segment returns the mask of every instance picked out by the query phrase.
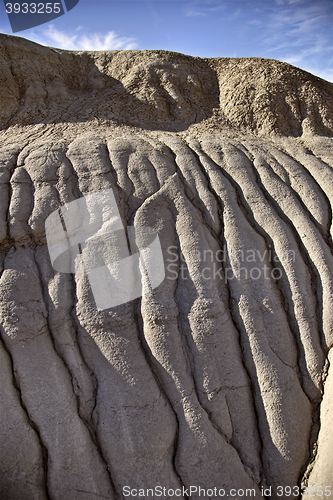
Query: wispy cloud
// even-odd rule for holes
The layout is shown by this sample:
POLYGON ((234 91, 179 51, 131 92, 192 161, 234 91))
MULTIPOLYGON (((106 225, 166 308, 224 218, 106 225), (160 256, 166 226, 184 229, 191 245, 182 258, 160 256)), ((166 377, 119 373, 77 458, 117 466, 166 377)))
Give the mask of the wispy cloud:
POLYGON ((185 13, 186 17, 195 17, 205 16, 209 15, 205 12, 196 8, 189 6, 187 8, 186 6, 185 13))
POLYGON ((302 1, 304 4, 304 0, 276 0, 276 3, 279 5, 291 5, 300 4, 302 1))
POLYGON ((270 32, 266 41, 272 45, 274 42, 284 40, 284 42, 278 44, 278 48, 290 46, 290 44, 298 46, 307 45, 317 40, 320 35, 321 37, 320 27, 327 22, 327 18, 321 9, 316 8, 316 4, 308 7, 304 7, 297 10, 284 9, 272 16, 270 22, 267 26, 270 32))
POLYGON ((63 31, 57 29, 51 24, 39 34, 32 33, 25 37, 33 41, 45 45, 51 46, 62 49, 73 50, 109 50, 132 49, 136 48, 137 44, 135 38, 124 37, 120 37, 113 31, 103 34, 98 33, 80 34, 77 33, 82 31, 82 26, 78 27, 76 34, 69 34, 63 31))
POLYGON ((332 79, 329 61, 333 54, 332 41, 332 30, 333 8, 331 0, 318 0, 314 2, 307 0, 276 0, 270 11, 265 29, 262 34, 263 53, 267 56, 276 58, 296 65, 326 79, 332 79))
POLYGON ((196 0, 186 5, 184 10, 185 16, 188 17, 206 16, 222 11, 226 10, 226 4, 220 0, 206 0, 203 2, 200 0, 196 0))

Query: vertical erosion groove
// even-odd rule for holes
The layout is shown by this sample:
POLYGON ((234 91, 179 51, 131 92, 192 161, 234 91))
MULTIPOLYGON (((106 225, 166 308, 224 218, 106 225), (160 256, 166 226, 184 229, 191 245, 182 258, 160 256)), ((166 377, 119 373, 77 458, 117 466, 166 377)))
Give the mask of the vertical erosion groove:
MULTIPOLYGON (((22 394, 22 390, 20 382, 19 367, 17 366, 19 363, 19 359, 15 362, 12 350, 9 344, 7 335, 5 331, 6 315, 9 313, 6 310, 6 305, 4 303, 0 309, 1 331, 1 335, 2 341, 0 338, 1 345, 4 349, 10 361, 11 372, 12 376, 12 382, 14 387, 18 392, 20 405, 26 418, 28 424, 36 434, 38 441, 41 453, 43 472, 42 486, 45 490, 45 494, 48 500, 50 498, 48 488, 48 450, 42 436, 38 425, 34 420, 27 407, 26 403, 22 394)), ((0 288, 1 290, 2 280, 4 276, 2 268, 0 283, 0 288)), ((26 464, 27 470, 32 464, 26 464)), ((16 487, 20 488, 19 483, 16 487)), ((25 494, 29 495, 30 491, 25 494)), ((31 481, 35 480, 33 477, 31 481)), ((35 494, 38 495, 37 491, 35 494)))
POLYGON ((9 244, 8 240, 9 238, 9 208, 12 195, 11 179, 17 164, 17 158, 19 154, 20 148, 19 146, 15 146, 8 151, 4 150, 0 150, 0 243, 1 247, 5 247, 8 248, 9 244))
MULTIPOLYGON (((287 481, 297 481, 300 470, 307 458, 306 444, 311 420, 311 411, 307 400, 297 387, 299 385, 297 371, 295 372, 296 359, 294 353, 293 338, 290 334, 286 337, 288 331, 287 320, 279 298, 279 293, 273 280, 272 286, 269 280, 260 280, 262 291, 258 297, 265 308, 274 308, 277 319, 272 321, 263 309, 260 310, 251 297, 259 294, 255 287, 255 282, 247 284, 245 279, 241 285, 234 279, 230 281, 230 290, 236 301, 236 316, 240 322, 243 340, 246 344, 250 341, 247 354, 247 365, 249 369, 253 363, 258 367, 251 367, 251 373, 252 383, 256 386, 259 375, 259 387, 257 386, 256 402, 258 410, 261 433, 264 445, 265 460, 267 465, 266 472, 270 481, 278 485, 282 477, 287 481), (279 432, 275 419, 280 412, 288 414, 291 421, 298 422, 302 427, 299 437, 302 441, 302 450, 292 438, 288 443, 284 442, 284 426, 294 425, 290 422, 284 421, 279 432), (265 371, 264 365, 256 353, 257 348, 266 355, 266 361, 270 366, 270 372, 279 382, 271 381, 270 390, 277 393, 270 402, 264 390, 266 382, 260 379, 260 372, 265 371), (282 397, 281 401, 277 404, 280 392, 285 383, 285 372, 289 372, 294 380, 294 398, 282 397), (282 451, 286 447, 293 457, 294 469, 289 468, 287 455, 282 459, 275 452, 275 445, 282 451), (294 408, 293 398, 299 400, 299 404, 303 406, 304 420, 300 423, 294 408), (261 329, 266 330, 267 339, 261 337, 259 333, 261 329), (252 314, 257 308, 257 317, 252 314), (280 327, 286 322, 283 331, 280 327), (258 332, 254 337, 254 328, 258 332), (284 338, 281 342, 281 333, 284 338), (291 372, 288 366, 293 367, 291 372), (267 294, 265 299, 265 288, 267 294)), ((228 233, 230 238, 227 242, 229 258, 229 265, 237 259, 233 256, 232 242, 233 234, 230 228, 234 224, 233 220, 238 221, 233 231, 237 232, 240 226, 244 232, 237 237, 241 248, 247 249, 246 234, 249 240, 264 255, 266 243, 262 249, 262 241, 253 235, 253 216, 251 212, 249 220, 247 205, 238 196, 237 203, 233 201, 239 189, 238 184, 226 172, 226 166, 223 170, 223 178, 221 167, 205 161, 205 165, 213 172, 215 189, 219 189, 218 194, 226 202, 225 213, 234 213, 233 219, 226 217, 225 225, 229 221, 228 233), (238 206, 243 206, 248 226, 244 225, 240 216, 238 206)), ((241 261, 242 265, 249 265, 241 261)))
MULTIPOLYGON (((185 238, 186 242, 184 247, 184 238, 179 235, 183 242, 182 251, 185 257, 186 275, 178 284, 175 299, 181 311, 179 322, 187 340, 187 350, 192 361, 194 380, 198 398, 208 415, 213 425, 237 450, 244 464, 253 476, 259 483, 262 469, 259 458, 258 446, 260 446, 253 406, 249 379, 245 375, 239 339, 239 333, 233 324, 228 312, 229 295, 223 285, 223 263, 217 261, 217 255, 222 251, 223 233, 219 235, 224 220, 220 220, 218 225, 209 223, 209 218, 203 204, 198 202, 194 194, 186 188, 187 183, 180 169, 176 164, 184 190, 189 202, 203 215, 200 224, 204 230, 209 230, 211 237, 203 231, 199 235, 199 247, 189 233, 185 238), (200 279, 208 269, 211 276, 211 286, 205 286, 205 281, 200 279), (195 253, 204 257, 202 264, 196 262, 195 253), (207 254, 216 256, 207 262, 205 258, 207 254), (239 417, 244 410, 243 422, 239 417), (191 307, 186 305, 191 300, 191 307), (244 416, 247 422, 244 426, 244 416), (205 226, 204 221, 210 224, 205 226), (197 294, 197 299, 193 298, 197 294)), ((215 212, 222 214, 223 208, 210 183, 210 179, 201 164, 197 154, 189 149, 198 163, 192 162, 193 168, 201 168, 195 176, 202 175, 201 184, 207 186, 216 204, 215 212)))
POLYGON ((61 360, 54 350, 47 323, 47 314, 43 300, 41 283, 39 273, 35 263, 33 250, 18 248, 7 257, 6 272, 2 277, 2 289, 6 291, 8 303, 2 307, 4 338, 10 349, 17 369, 22 396, 28 411, 39 430, 40 435, 48 451, 48 490, 51 497, 55 499, 71 496, 76 489, 111 497, 105 471, 85 426, 78 416, 77 409, 69 374, 61 360), (12 285, 11 277, 17 275, 16 284, 20 292, 16 292, 12 285), (25 290, 22 285, 29 282, 29 290, 25 290), (14 296, 17 300, 11 305, 14 296), (12 305, 10 312, 7 308, 12 305))
POLYGON ((146 340, 144 332, 142 316, 141 311, 141 299, 138 299, 135 307, 134 316, 135 321, 138 333, 139 342, 147 363, 153 375, 157 385, 174 416, 176 423, 176 431, 174 437, 174 441, 172 457, 172 465, 175 475, 180 482, 182 487, 184 486, 182 482, 181 478, 177 469, 176 459, 177 449, 179 441, 179 422, 176 411, 175 411, 159 377, 158 371, 151 358, 152 354, 146 340))
MULTIPOLYGON (((290 186, 310 218, 317 226, 322 233, 324 240, 330 239, 330 231, 332 219, 332 212, 329 198, 322 188, 307 169, 301 163, 297 161, 288 154, 283 152, 276 148, 272 148, 272 152, 264 151, 268 158, 272 158, 288 176, 290 186)), ((252 151, 251 145, 246 145, 252 151)))
MULTIPOLYGON (((242 484, 256 489, 256 485, 244 471, 244 467, 235 449, 227 440, 224 433, 218 432, 198 401, 198 394, 196 390, 196 382, 193 378, 191 369, 188 362, 182 333, 179 329, 179 312, 177 304, 177 280, 167 276, 163 283, 153 293, 142 298, 143 330, 152 355, 152 359, 158 369, 158 375, 179 418, 179 443, 176 455, 177 469, 185 485, 196 483, 207 487, 209 482, 218 486, 224 481, 226 485, 235 484, 242 484)), ((171 216, 174 220, 183 253, 190 232, 194 228, 193 209, 184 195, 175 174, 164 187, 142 205, 136 215, 135 225, 144 220, 152 225, 157 212, 164 215, 157 218, 161 222, 159 233, 165 252, 169 248, 177 248, 177 242, 170 226, 171 216)))
MULTIPOLYGON (((313 320, 316 314, 316 302, 303 295, 304 288, 311 289, 310 275, 302 255, 299 251, 297 242, 290 227, 278 216, 279 212, 274 211, 262 188, 259 176, 255 167, 255 163, 266 162, 259 151, 254 164, 244 156, 240 157, 244 166, 233 174, 235 178, 239 177, 239 181, 243 191, 239 195, 239 199, 246 197, 251 207, 251 211, 247 210, 252 224, 265 239, 272 255, 272 261, 276 266, 279 262, 279 270, 282 274, 278 283, 281 299, 281 303, 285 306, 289 327, 297 342, 300 371, 302 375, 302 384, 306 393, 311 400, 315 401, 321 398, 321 373, 324 363, 324 355, 320 345, 320 339, 317 322, 313 320)), ((235 190, 239 188, 234 182, 235 190)))
MULTIPOLYGON (((22 453, 22 449, 25 449, 26 453, 30 453, 30 462, 25 462, 25 457, 22 457, 23 463, 21 464, 15 463, 14 470, 7 471, 7 475, 3 478, 3 471, 1 471, 1 478, 0 491, 4 497, 8 494, 24 494, 27 499, 37 498, 41 500, 45 499, 50 500, 48 489, 48 450, 44 444, 38 428, 30 417, 22 397, 22 393, 19 384, 14 367, 14 362, 10 351, 0 337, 0 349, 4 349, 8 357, 12 378, 9 382, 13 384, 13 389, 17 391, 19 404, 21 411, 12 407, 11 410, 10 419, 16 419, 21 418, 25 424, 22 430, 25 433, 19 436, 20 440, 18 444, 18 449, 6 450, 5 443, 1 446, 2 450, 12 453, 22 453), (39 474, 34 469, 39 466, 38 461, 40 457, 40 465, 43 473, 39 474), (38 439, 36 444, 33 436, 29 438, 31 435, 29 426, 38 439), (8 489, 7 482, 12 483, 12 491, 8 489), (22 477, 27 480, 21 485, 22 477), (26 440, 30 449, 26 449, 26 440), (11 473, 14 476, 12 480, 11 473), (20 465, 21 469, 17 470, 20 465), (37 449, 33 449, 37 445, 37 449)), ((6 383, 4 377, 5 368, 3 365, 4 360, 2 358, 2 386, 4 387, 6 383)), ((1 439, 10 440, 13 436, 4 436, 1 431, 1 439)), ((10 398, 7 392, 6 397, 7 405, 10 398)), ((4 423, 7 416, 3 414, 2 419, 4 423)), ((15 433, 14 428, 11 432, 15 433)), ((2 457, 4 461, 7 459, 2 457)))
POLYGON ((319 326, 322 330, 322 336, 321 340, 323 344, 325 352, 331 346, 333 337, 333 317, 329 306, 327 305, 332 301, 333 287, 332 278, 333 259, 332 252, 327 244, 310 221, 308 221, 298 203, 297 198, 293 196, 293 192, 276 177, 267 164, 259 164, 256 166, 259 177, 258 180, 265 195, 279 215, 293 230, 298 240, 301 253, 306 256, 308 266, 316 276, 316 289, 319 290, 317 305, 317 309, 320 313, 319 322, 319 326), (279 189, 274 191, 274 187, 278 187, 279 189), (280 190, 283 195, 279 195, 280 190))
MULTIPOLYGON (((132 487, 148 487, 152 484, 164 483, 176 488, 180 483, 171 464, 177 427, 172 411, 158 387, 145 358, 139 336, 135 319, 135 309, 132 303, 120 305, 113 310, 97 311, 94 306, 94 300, 87 279, 82 276, 77 276, 77 296, 76 313, 80 344, 86 362, 95 375, 97 381, 96 404, 93 413, 93 422, 100 444, 109 466, 117 496, 122 497, 122 488, 130 482, 132 487), (121 453, 122 461, 118 460, 121 453)), ((150 163, 136 151, 136 140, 133 145, 120 140, 121 154, 125 148, 125 155, 116 156, 119 146, 116 141, 109 143, 109 152, 105 150, 105 145, 100 143, 98 139, 92 137, 87 141, 76 140, 71 145, 67 153, 77 174, 81 193, 85 195, 93 191, 93 187, 101 189, 113 189, 120 210, 123 223, 127 223, 145 196, 158 188, 155 174, 150 163), (140 172, 135 162, 136 157, 144 158, 146 170, 140 172), (110 172, 113 167, 117 172, 117 179, 120 184, 120 196, 114 182, 114 175, 110 172), (93 171, 94 182, 90 183, 87 178, 87 171, 93 171), (132 178, 131 185, 127 184, 128 175, 132 178), (141 174, 146 178, 140 180, 141 174)), ((118 248, 113 246, 105 257, 106 265, 114 251, 113 259, 122 258, 118 248)), ((139 142, 140 146, 145 145, 143 141, 139 142)))
MULTIPOLYGON (((316 157, 311 150, 305 147, 298 147, 293 144, 283 140, 283 145, 287 153, 303 166, 311 177, 313 178, 313 182, 320 187, 324 195, 327 200, 329 213, 329 221, 331 237, 333 238, 332 211, 333 203, 333 178, 332 167, 327 163, 321 159, 316 157)), ((331 246, 332 244, 332 238, 331 240, 331 246)))
MULTIPOLYGON (((318 478, 318 465, 325 460, 325 447, 319 431, 319 404, 324 412, 329 405, 328 351, 333 341, 333 268, 332 245, 332 173, 326 165, 292 141, 285 144, 246 136, 239 139, 217 134, 169 133, 156 131, 116 134, 104 130, 102 138, 91 132, 68 139, 50 140, 51 131, 31 132, 33 140, 17 158, 22 147, 0 152, 0 301, 1 331, 0 354, 7 378, 3 388, 11 397, 2 404, 9 416, 9 404, 18 415, 13 444, 24 428, 36 459, 28 474, 35 474, 31 494, 27 491, 26 500, 80 500, 97 497, 113 499, 123 497, 123 486, 150 488, 158 484, 175 489, 184 486, 253 488, 260 498, 260 486, 296 485, 309 463, 307 476, 318 478), (123 225, 152 227, 158 234, 167 273, 163 282, 140 299, 105 310, 97 310, 88 275, 76 273, 76 277, 53 271, 45 240, 45 218, 53 211, 75 199, 112 188, 123 225), (252 277, 253 267, 260 270, 260 276, 252 277)), ((103 255, 105 270, 124 257, 112 244, 103 255)), ((5 427, 0 425, 0 439, 5 427)))

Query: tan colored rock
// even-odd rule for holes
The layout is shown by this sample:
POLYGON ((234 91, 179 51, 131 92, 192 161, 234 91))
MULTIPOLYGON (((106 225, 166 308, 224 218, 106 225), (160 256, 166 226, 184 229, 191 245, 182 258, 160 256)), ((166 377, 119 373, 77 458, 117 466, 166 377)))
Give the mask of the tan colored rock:
MULTIPOLYGON (((333 418, 332 414, 333 410, 333 384, 332 369, 330 369, 328 376, 325 382, 325 391, 320 410, 320 417, 321 427, 318 438, 318 450, 308 482, 308 491, 312 493, 317 497, 324 496, 330 496, 328 492, 332 490, 333 478, 333 454, 333 448, 332 431, 331 433, 333 418), (320 493, 322 489, 323 494, 320 493)), ((330 363, 332 362, 332 356, 331 354, 328 356, 330 363)))
POLYGON ((114 120, 118 123, 164 130, 184 130, 190 125, 212 117, 216 124, 230 125, 238 129, 256 132, 263 135, 274 133, 299 137, 302 133, 331 135, 333 129, 332 114, 333 110, 331 96, 332 84, 283 62, 258 58, 228 58, 202 59, 164 51, 142 51, 74 52, 48 48, 23 39, 1 34, 0 69, 3 80, 1 87, 0 127, 5 127, 16 124, 57 123, 97 120, 114 120), (34 63, 32 72, 30 61, 33 57, 34 63))
MULTIPOLYGON (((0 335, 0 412, 0 495, 3 500, 125 498, 137 497, 127 489, 143 490, 142 498, 175 498, 170 490, 159 496, 154 487, 180 491, 180 497, 205 498, 190 486, 221 491, 206 498, 262 498, 262 488, 272 487, 272 498, 290 498, 284 487, 306 484, 320 497, 320 486, 332 487, 332 373, 333 309, 332 203, 333 199, 333 85, 285 63, 258 58, 240 59, 202 59, 161 51, 69 52, 40 46, 16 37, 0 35, 0 335), (69 203, 106 190, 113 191, 122 226, 149 227, 158 234, 166 275, 161 284, 140 298, 100 311, 86 272, 66 273, 53 268, 46 240, 45 219, 69 203)), ((100 251, 108 262, 122 255, 100 230, 98 245, 83 248, 90 262, 98 261, 100 251)), ((62 230, 70 237, 62 211, 62 230)), ((75 222, 85 215, 77 211, 75 222)))

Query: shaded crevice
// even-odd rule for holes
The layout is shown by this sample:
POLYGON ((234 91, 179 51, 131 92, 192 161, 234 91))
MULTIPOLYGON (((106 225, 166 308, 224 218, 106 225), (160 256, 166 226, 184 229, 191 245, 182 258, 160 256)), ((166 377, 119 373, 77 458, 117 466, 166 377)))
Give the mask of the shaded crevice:
MULTIPOLYGON (((49 309, 48 302, 46 298, 46 294, 48 294, 48 291, 44 285, 42 280, 40 267, 34 251, 34 260, 36 267, 38 271, 38 277, 41 291, 43 299, 44 306, 47 312, 46 321, 49 334, 53 347, 54 351, 61 361, 66 370, 70 378, 73 394, 75 397, 76 404, 77 414, 80 420, 88 431, 88 435, 91 437, 92 441, 96 447, 98 453, 101 460, 104 464, 109 476, 111 485, 113 489, 113 494, 115 491, 114 486, 109 469, 109 465, 105 459, 104 459, 100 445, 98 441, 97 433, 92 431, 92 424, 85 419, 81 416, 79 396, 76 393, 75 389, 74 376, 71 371, 67 363, 58 349, 53 335, 53 329, 50 323, 49 318, 49 309)), ((82 364, 86 365, 83 357, 82 359, 82 364)), ((97 401, 95 397, 95 406, 97 401)), ((91 416, 93 412, 92 409, 91 416)), ((75 330, 76 333, 76 327, 75 330)))
MULTIPOLYGON (((262 474, 264 472, 263 461, 263 441, 260 433, 259 418, 259 414, 256 403, 255 396, 256 391, 252 381, 252 377, 248 369, 243 344, 241 331, 238 325, 238 321, 233 309, 234 305, 229 283, 228 280, 225 280, 226 284, 229 309, 231 319, 234 327, 238 335, 238 344, 240 349, 242 364, 244 370, 247 376, 252 397, 252 407, 255 415, 260 443, 260 458, 262 470, 262 474)), ((220 244, 220 248, 227 245, 224 235, 224 222, 223 218, 224 208, 224 204, 215 190, 212 185, 210 177, 202 163, 198 154, 189 147, 196 158, 199 166, 207 181, 207 186, 217 203, 221 214, 221 225, 222 227, 220 235, 214 234, 215 237, 220 244)), ((224 276, 226 275, 226 263, 223 258, 221 264, 224 276)), ((219 171, 220 169, 212 159, 212 162, 219 171)), ((264 483, 266 478, 262 475, 261 479, 264 483)))
MULTIPOLYGON (((219 236, 214 229, 210 226, 208 221, 206 221, 212 237, 223 247, 226 243, 224 236, 223 213, 224 209, 223 202, 222 202, 212 186, 209 175, 202 164, 198 155, 191 147, 187 145, 196 159, 201 171, 205 178, 207 187, 213 196, 219 208, 219 212, 222 216, 221 221, 222 230, 219 236)), ((229 308, 233 324, 238 334, 238 343, 240 348, 242 364, 248 379, 251 392, 253 395, 254 389, 252 383, 251 377, 246 365, 243 347, 241 341, 241 333, 237 325, 236 320, 232 312, 231 303, 232 301, 229 286, 227 283, 229 302, 229 308)), ((224 434, 218 429, 212 420, 210 414, 204 409, 208 416, 209 420, 212 425, 218 432, 230 445, 234 447, 243 466, 245 465, 242 460, 237 450, 232 443, 232 437, 229 441, 224 434)), ((259 429, 258 425, 259 419, 255 401, 253 397, 253 408, 257 424, 257 428, 259 429)), ((263 444, 259 432, 261 467, 263 463, 262 456, 263 444)), ((224 275, 225 275, 225 262, 222 260, 221 264, 224 275)), ((205 220, 203 209, 198 206, 197 208, 201 213, 205 220)), ((192 199, 188 200, 195 206, 192 199)), ((176 162, 177 171, 180 170, 176 162)), ((183 173, 179 172, 181 179, 183 173)), ((186 184, 187 184, 185 180, 182 181, 186 184)), ((229 414, 230 414, 229 406, 228 408, 229 414)))
MULTIPOLYGON (((318 451, 318 440, 320 429, 321 429, 320 414, 322 399, 314 408, 312 419, 313 423, 310 434, 308 443, 309 445, 309 458, 307 463, 302 468, 299 480, 299 484, 304 484, 308 487, 308 481, 313 468, 315 463, 316 458, 318 451)), ((329 373, 330 365, 328 358, 327 357, 325 365, 322 372, 322 383, 324 388, 326 379, 329 373)), ((323 389, 323 398, 325 393, 323 389)))
MULTIPOLYGON (((26 226, 25 238, 26 236, 34 246, 37 246, 39 243, 30 226, 29 222, 34 210, 35 206, 35 190, 36 192, 35 186, 32 180, 30 175, 26 169, 24 165, 22 165, 21 169, 24 169, 25 174, 30 185, 31 190, 30 197, 30 211, 29 213, 24 220, 19 220, 19 222, 23 222, 26 226)), ((17 243, 15 241, 14 245, 16 249, 17 247, 17 243)), ((22 244, 25 246, 26 242, 22 244)), ((25 184, 23 183, 16 183, 19 184, 25 184)), ((13 176, 15 172, 16 171, 14 171, 13 176)), ((12 190, 13 192, 13 187, 12 190)))
MULTIPOLYGON (((210 161, 214 164, 216 168, 222 171, 224 176, 230 183, 233 188, 236 195, 238 205, 243 208, 243 212, 250 226, 264 239, 266 247, 272 254, 272 258, 270 258, 270 263, 274 260, 276 267, 281 271, 285 285, 290 291, 290 286, 288 278, 282 265, 276 266, 279 261, 275 249, 274 241, 267 233, 257 222, 251 209, 247 203, 240 187, 228 172, 226 172, 224 168, 218 165, 207 155, 210 161)), ((272 280, 280 298, 280 302, 284 312, 290 330, 293 336, 294 344, 297 352, 298 360, 297 367, 292 367, 296 372, 302 389, 306 397, 308 398, 304 389, 304 383, 299 361, 301 357, 300 334, 293 306, 289 303, 277 279, 272 280)), ((251 162, 252 170, 256 178, 257 183, 269 205, 274 207, 269 199, 265 195, 260 178, 258 178, 258 173, 251 159, 248 160, 251 162)), ((276 215, 284 222, 286 222, 280 215, 279 211, 275 210, 276 215)), ((270 346, 271 350, 276 354, 270 346)), ((287 224, 290 228, 290 224, 287 224)), ((270 266, 272 272, 272 266, 270 266)))
POLYGON ((178 470, 177 472, 176 460, 179 438, 179 431, 180 425, 177 413, 174 409, 172 404, 164 388, 159 376, 158 371, 151 359, 153 355, 146 340, 144 333, 143 319, 141 313, 141 299, 137 299, 134 303, 134 315, 133 315, 138 335, 139 345, 149 368, 162 396, 174 415, 176 426, 176 431, 174 439, 174 443, 172 459, 172 466, 176 476, 181 483, 182 488, 184 485, 178 470))
MULTIPOLYGON (((332 230, 333 224, 333 212, 331 203, 329 198, 326 193, 315 178, 313 176, 309 170, 306 166, 299 162, 296 163, 298 163, 303 167, 316 185, 318 189, 322 194, 327 203, 328 211, 329 222, 328 233, 326 237, 326 240, 328 244, 331 248, 333 251, 333 241, 330 232, 332 230)), ((321 159, 320 160, 328 169, 332 170, 331 166, 321 159)), ((313 156, 318 159, 310 149, 307 150, 311 153, 312 157, 313 156)), ((287 153, 289 157, 291 155, 287 153)))
POLYGON ((317 322, 320 334, 321 345, 324 353, 327 354, 327 348, 324 343, 324 334, 322 326, 323 306, 322 295, 318 297, 318 290, 322 292, 322 288, 320 274, 315 265, 312 261, 305 246, 304 245, 298 232, 291 220, 288 217, 282 210, 279 205, 268 192, 262 183, 260 175, 256 168, 254 166, 254 173, 255 173, 258 185, 269 204, 272 206, 279 218, 283 220, 292 231, 300 253, 307 268, 310 274, 312 289, 316 302, 317 322))
POLYGON ((148 154, 145 158, 148 163, 152 168, 152 170, 154 173, 156 183, 158 187, 157 191, 158 190, 162 187, 159 180, 157 173, 157 170, 154 165, 152 161, 150 160, 148 154))
MULTIPOLYGON (((206 223, 206 226, 210 232, 214 239, 219 240, 216 232, 212 226, 209 220, 206 216, 205 210, 203 204, 199 198, 198 202, 198 198, 192 190, 184 176, 177 162, 177 156, 172 149, 168 147, 169 150, 173 158, 173 161, 176 168, 176 172, 180 179, 183 186, 183 190, 184 194, 188 200, 201 214, 203 219, 206 223)), ((213 195, 216 201, 216 198, 210 188, 208 182, 207 182, 206 186, 213 195)), ((191 152, 195 155, 193 151, 191 152)))
MULTIPOLYGON (((274 241, 269 235, 256 221, 252 211, 249 211, 248 216, 248 221, 264 239, 266 244, 272 253, 272 257, 269 262, 274 261, 275 265, 282 272, 283 281, 275 280, 276 288, 280 297, 281 304, 285 313, 288 325, 293 336, 297 353, 297 369, 296 371, 303 391, 308 399, 309 399, 304 389, 304 383, 302 371, 300 367, 301 354, 305 355, 302 344, 300 332, 293 305, 292 300, 289 303, 288 296, 283 291, 283 287, 285 287, 289 293, 289 296, 292 297, 291 289, 288 276, 280 262, 275 249, 274 241)), ((271 202, 267 198, 263 190, 262 183, 253 161, 249 158, 254 176, 255 176, 256 182, 265 198, 271 207, 271 202)), ((229 180, 236 192, 239 187, 229 174, 224 172, 224 174, 229 180)), ((275 355, 284 363, 274 350, 271 348, 275 355)), ((280 218, 279 212, 275 210, 276 216, 280 218)), ((275 172, 274 176, 283 182, 275 172)), ((239 200, 242 200, 242 193, 240 193, 239 200)), ((246 207, 245 202, 243 207, 246 207)), ((282 219, 284 223, 286 222, 282 219)))
POLYGON ((117 171, 116 170, 113 166, 111 158, 110 153, 108 146, 107 141, 103 144, 105 144, 105 151, 106 163, 113 178, 115 185, 119 189, 121 190, 121 188, 119 184, 119 180, 117 171))
MULTIPOLYGON (((321 192, 327 204, 329 221, 329 226, 327 232, 322 228, 320 224, 315 218, 310 211, 310 210, 306 205, 299 194, 292 188, 291 184, 287 186, 290 190, 299 203, 304 212, 317 229, 320 234, 326 243, 331 247, 331 236, 329 233, 332 223, 332 211, 331 206, 329 200, 327 196, 318 184, 305 167, 289 155, 288 155, 292 160, 297 162, 300 166, 304 168, 311 178, 316 185, 317 189, 321 192)), ((270 170, 271 175, 275 178, 280 182, 285 182, 276 174, 269 163, 265 162, 270 170)), ((279 161, 275 157, 275 159, 282 168, 284 168, 279 161)), ((287 173, 288 177, 290 177, 289 171, 287 173)), ((251 161, 254 170, 254 163, 251 161)))
MULTIPOLYGON (((110 482, 111 488, 113 494, 115 499, 117 499, 117 490, 113 479, 112 472, 112 468, 110 464, 104 454, 96 429, 94 422, 93 415, 96 410, 97 412, 98 396, 99 384, 98 380, 93 372, 89 369, 91 371, 93 380, 93 391, 94 405, 91 411, 90 417, 91 423, 87 422, 80 417, 83 422, 87 428, 92 441, 96 448, 100 458, 107 472, 108 478, 110 482)), ((76 307, 74 303, 70 314, 72 318, 76 334, 78 348, 80 345, 78 338, 78 325, 80 324, 76 314, 75 307, 76 307)), ((82 359, 86 366, 88 366, 84 356, 80 347, 80 352, 82 359)))
POLYGON ((74 178, 75 180, 73 190, 73 195, 76 199, 82 197, 83 195, 80 189, 79 184, 79 176, 77 171, 76 171, 72 162, 68 155, 68 152, 70 147, 74 141, 67 143, 65 152, 64 153, 65 158, 69 165, 71 170, 71 174, 74 178))
MULTIPOLYGON (((322 295, 318 297, 318 293, 322 293, 322 291, 320 275, 315 265, 310 258, 306 249, 297 231, 292 222, 284 213, 276 201, 271 196, 266 189, 263 184, 259 173, 253 164, 253 169, 255 173, 258 185, 268 202, 274 209, 277 214, 291 229, 299 249, 300 253, 309 272, 312 288, 316 303, 317 323, 320 335, 320 343, 325 357, 326 365, 328 362, 327 353, 327 348, 324 343, 324 336, 322 319, 323 315, 323 304, 322 295)), ((316 452, 315 447, 318 437, 320 426, 320 407, 322 399, 319 401, 310 401, 312 408, 312 420, 313 424, 311 428, 309 443, 309 459, 303 466, 301 471, 300 480, 305 471, 312 460, 316 452)), ((324 365, 321 376, 322 378, 321 387, 322 397, 323 397, 323 377, 326 370, 324 365)))
POLYGON ((0 250, 0 280, 4 271, 4 263, 6 255, 4 251, 0 250))
POLYGON ((18 151, 14 156, 11 161, 12 165, 9 170, 10 172, 10 177, 7 184, 8 190, 8 204, 6 208, 6 212, 5 216, 7 232, 5 239, 1 242, 0 247, 3 252, 8 252, 11 247, 15 245, 15 241, 10 236, 10 227, 9 214, 13 191, 11 182, 16 168, 17 168, 17 160, 19 155, 21 151, 18 151))
MULTIPOLYGON (((6 342, 2 339, 0 334, 0 341, 9 358, 11 367, 13 387, 17 390, 21 407, 25 414, 28 425, 32 428, 36 435, 40 446, 44 472, 43 477, 43 485, 46 495, 47 500, 52 500, 49 493, 48 478, 48 450, 42 438, 41 434, 37 425, 32 419, 24 402, 22 393, 18 379, 15 374, 16 371, 14 367, 14 360, 10 350, 7 347, 6 342)), ((1 334, 1 328, 0 331, 1 334)))
POLYGON ((11 172, 10 178, 8 184, 8 191, 9 197, 8 204, 6 212, 7 234, 7 237, 1 245, 5 247, 5 252, 6 250, 8 251, 10 247, 15 245, 15 244, 14 240, 10 237, 10 224, 9 215, 10 207, 12 199, 13 192, 12 183, 12 178, 15 170, 15 166, 11 172))

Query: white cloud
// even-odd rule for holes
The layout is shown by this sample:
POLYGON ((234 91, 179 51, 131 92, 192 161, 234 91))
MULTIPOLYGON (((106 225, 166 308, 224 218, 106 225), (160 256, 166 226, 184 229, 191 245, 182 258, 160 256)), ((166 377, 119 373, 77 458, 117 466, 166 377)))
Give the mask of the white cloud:
POLYGON ((186 17, 194 17, 203 16, 207 16, 207 13, 204 12, 196 9, 192 7, 188 7, 185 9, 185 13, 186 17))
POLYGON ((276 0, 276 3, 284 4, 282 8, 273 9, 267 28, 267 33, 265 42, 272 47, 271 50, 280 50, 281 48, 293 46, 307 46, 316 44, 320 41, 325 43, 329 43, 327 35, 327 26, 332 16, 332 3, 328 0, 322 0, 312 3, 305 0, 301 6, 297 7, 291 5, 294 0, 276 0), (280 41, 284 40, 283 44, 279 43, 274 47, 275 43, 280 41), (326 32, 324 35, 323 31, 323 27, 326 32))
POLYGON ((276 0, 276 3, 279 5, 289 5, 300 4, 298 3, 303 2, 303 0, 276 0))
POLYGON ((213 13, 217 13, 226 9, 226 4, 221 2, 221 0, 206 0, 203 2, 200 0, 195 0, 188 4, 184 10, 185 16, 188 17, 207 16, 213 13))
POLYGON ((281 0, 275 0, 269 10, 268 22, 262 32, 261 37, 263 48, 263 54, 290 63, 329 81, 332 81, 332 60, 331 20, 333 13, 333 6, 331 0, 281 0))
MULTIPOLYGON (((104 35, 97 33, 77 34, 72 34, 70 35, 63 31, 58 30, 52 24, 39 35, 38 35, 33 32, 25 37, 40 44, 68 50, 110 50, 133 49, 137 47, 137 45, 134 38, 120 37, 112 30, 104 35)), ((81 26, 75 31, 79 31, 82 33, 82 28, 81 26)))
POLYGON ((248 26, 249 25, 258 26, 262 25, 262 21, 259 19, 254 19, 247 21, 248 26))

